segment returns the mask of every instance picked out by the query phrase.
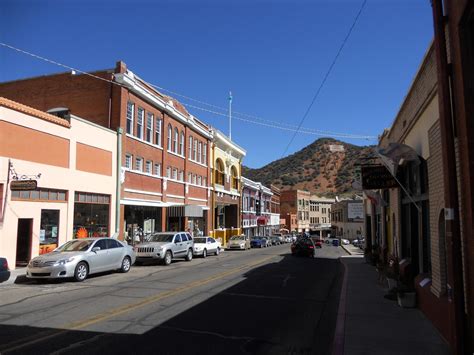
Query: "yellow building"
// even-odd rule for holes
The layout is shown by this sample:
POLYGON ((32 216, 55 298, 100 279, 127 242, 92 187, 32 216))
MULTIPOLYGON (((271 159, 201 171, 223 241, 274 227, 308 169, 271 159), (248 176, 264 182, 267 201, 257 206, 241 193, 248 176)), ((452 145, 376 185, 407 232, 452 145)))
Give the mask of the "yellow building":
POLYGON ((211 168, 212 176, 212 228, 211 235, 220 240, 225 247, 229 238, 234 235, 238 235, 242 233, 241 224, 241 175, 242 161, 246 154, 245 150, 233 142, 221 132, 215 129, 212 129, 213 136, 211 168))

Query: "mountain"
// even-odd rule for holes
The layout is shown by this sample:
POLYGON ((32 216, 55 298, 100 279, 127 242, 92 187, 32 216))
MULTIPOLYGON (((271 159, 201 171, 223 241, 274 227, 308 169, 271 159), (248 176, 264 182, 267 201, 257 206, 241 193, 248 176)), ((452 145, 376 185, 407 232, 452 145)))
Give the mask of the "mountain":
POLYGON ((366 158, 373 157, 373 146, 366 146, 360 147, 330 138, 320 138, 301 150, 291 155, 268 164, 261 168, 254 169, 243 166, 242 175, 254 181, 262 182, 265 186, 275 185, 283 190, 287 190, 295 188, 307 190, 321 195, 332 196, 339 194, 350 193, 352 189, 352 183, 356 175, 356 166, 366 158))

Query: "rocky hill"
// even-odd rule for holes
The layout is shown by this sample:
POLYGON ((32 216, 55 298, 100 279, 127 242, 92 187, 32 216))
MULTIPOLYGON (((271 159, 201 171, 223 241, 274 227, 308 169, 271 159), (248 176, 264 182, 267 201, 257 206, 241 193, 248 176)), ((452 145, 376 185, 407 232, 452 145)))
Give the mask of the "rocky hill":
POLYGON ((307 190, 321 195, 332 196, 336 194, 343 194, 352 192, 352 183, 356 174, 356 166, 362 159, 373 156, 373 147, 369 146, 360 147, 330 138, 321 138, 301 150, 291 155, 268 164, 261 168, 253 169, 243 166, 243 176, 255 181, 259 181, 266 185, 274 184, 283 190, 295 188, 307 190))

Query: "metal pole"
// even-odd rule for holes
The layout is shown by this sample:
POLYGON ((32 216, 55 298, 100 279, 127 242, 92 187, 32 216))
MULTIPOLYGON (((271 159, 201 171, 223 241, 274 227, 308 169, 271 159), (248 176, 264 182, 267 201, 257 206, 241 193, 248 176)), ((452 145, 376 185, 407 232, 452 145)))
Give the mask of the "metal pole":
POLYGON ((232 130, 231 126, 232 116, 232 94, 233 93, 229 92, 229 138, 231 141, 232 137, 232 130))
MULTIPOLYGON (((116 182, 116 203, 115 230, 117 234, 119 234, 120 230, 120 212, 121 178, 121 166, 122 144, 122 137, 123 131, 121 127, 117 127, 117 156, 116 161, 117 165, 116 170, 117 177, 116 182)), ((118 235, 117 238, 120 236, 118 235)))

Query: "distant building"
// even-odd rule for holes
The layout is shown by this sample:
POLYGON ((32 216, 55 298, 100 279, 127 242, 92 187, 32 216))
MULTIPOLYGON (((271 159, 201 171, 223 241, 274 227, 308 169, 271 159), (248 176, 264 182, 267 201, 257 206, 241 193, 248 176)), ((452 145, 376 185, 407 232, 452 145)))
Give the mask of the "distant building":
POLYGON ((364 207, 362 198, 358 198, 356 199, 350 199, 337 201, 332 205, 331 216, 331 227, 332 231, 330 235, 351 240, 359 238, 362 236, 364 228, 364 207))
POLYGON ((246 178, 242 176, 242 223, 243 233, 250 237, 257 235, 264 235, 268 236, 279 231, 280 229, 280 213, 273 212, 279 210, 279 195, 275 199, 272 190, 279 193, 279 190, 275 188, 268 188, 259 183, 246 178), (272 212, 272 205, 274 209, 272 212))
POLYGON ((281 215, 286 217, 288 215, 295 214, 297 222, 296 221, 296 226, 292 227, 290 231, 303 232, 310 232, 310 221, 309 217, 310 203, 310 192, 302 190, 287 190, 281 192, 280 203, 280 207, 281 215))
POLYGON ((311 195, 310 200, 309 210, 310 228, 310 232, 316 234, 320 236, 325 237, 331 232, 331 207, 335 200, 334 198, 328 198, 320 197, 316 195, 311 195))

